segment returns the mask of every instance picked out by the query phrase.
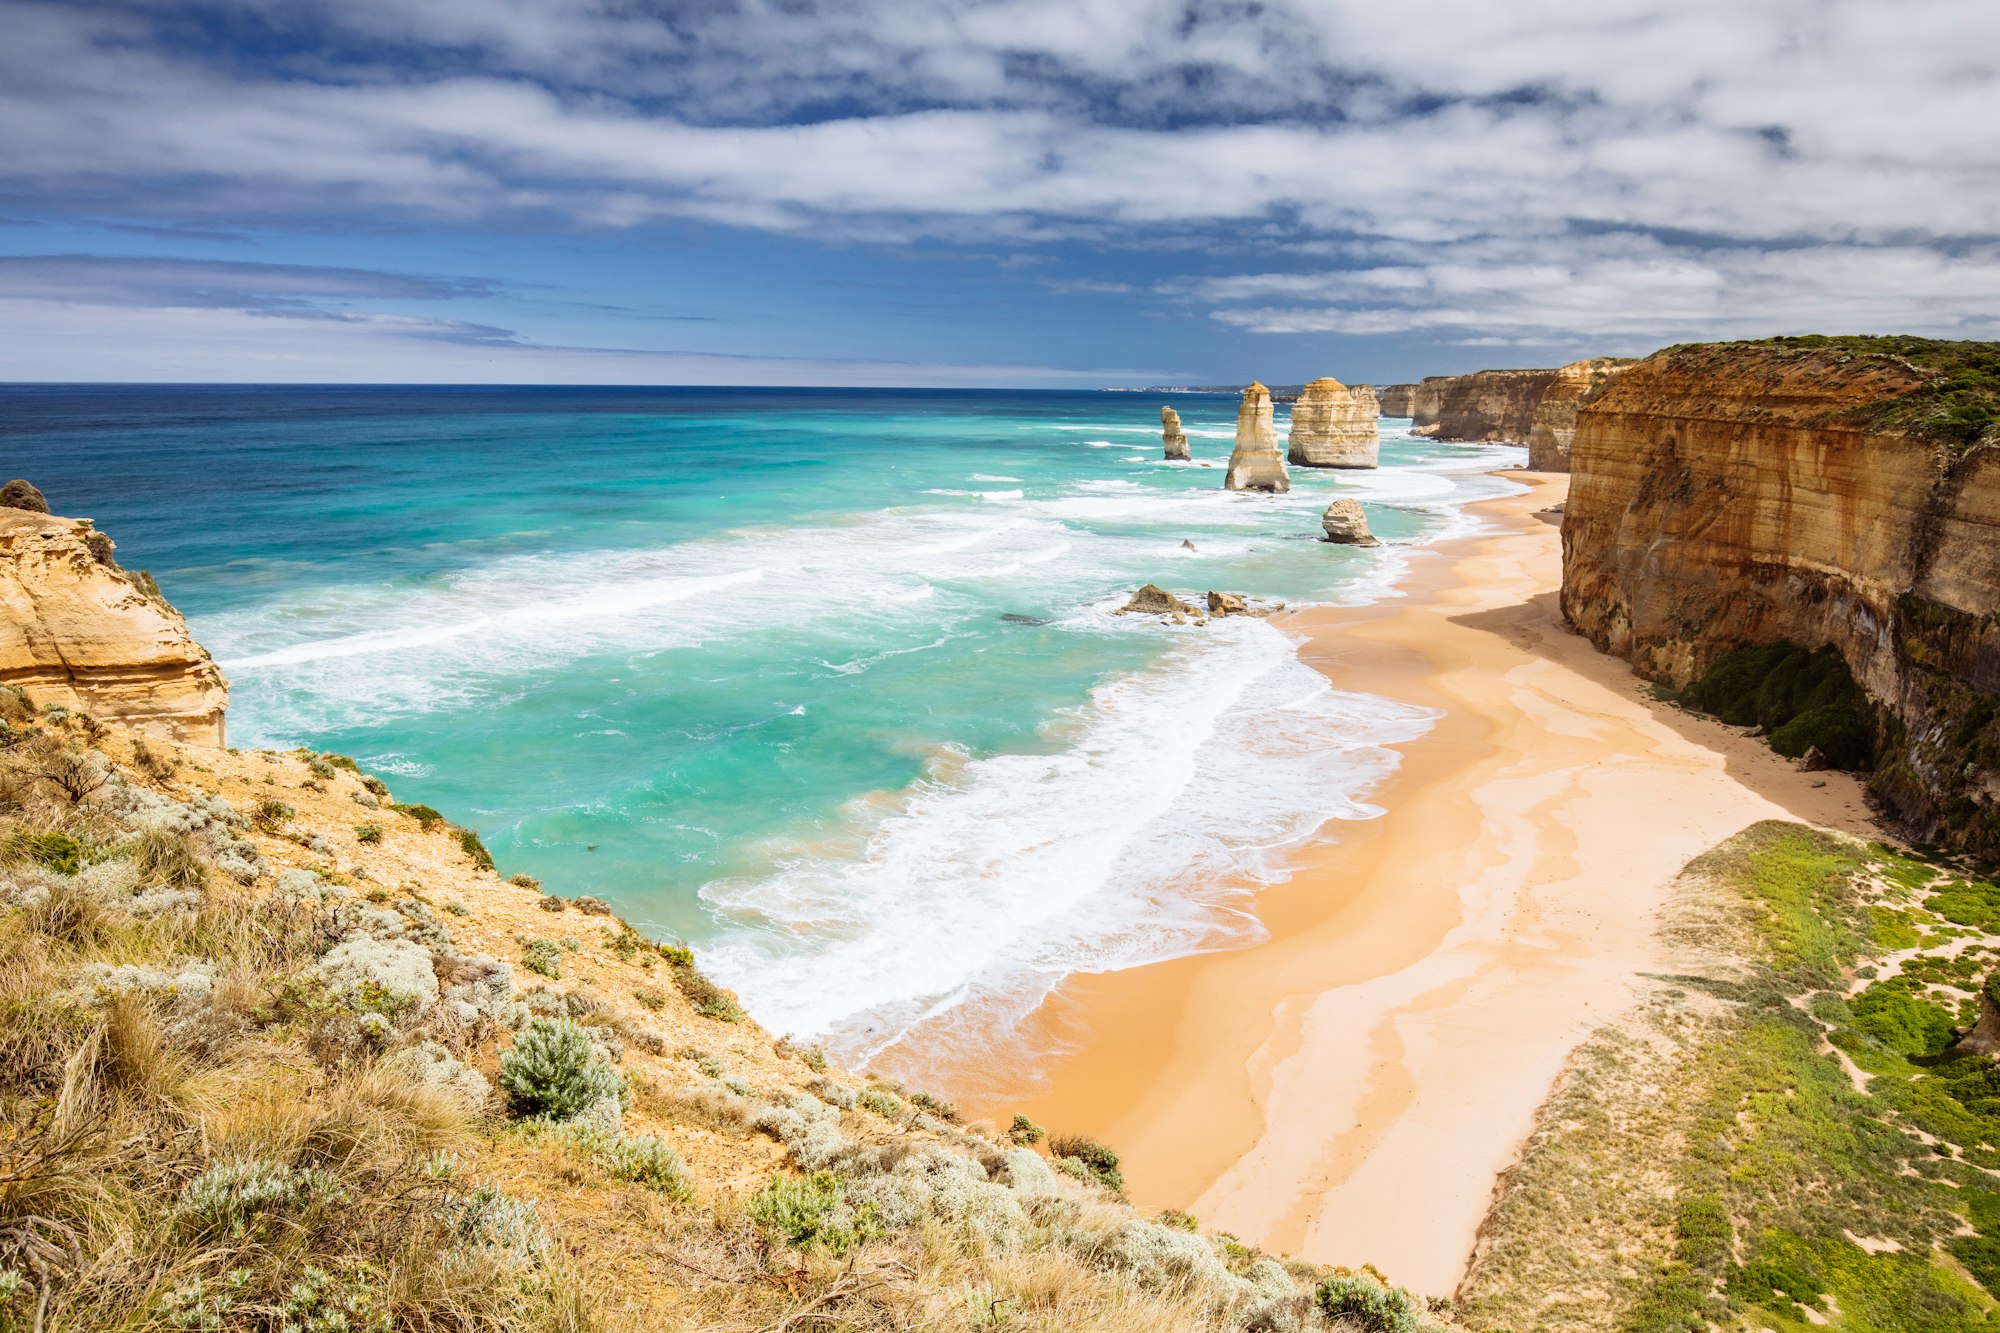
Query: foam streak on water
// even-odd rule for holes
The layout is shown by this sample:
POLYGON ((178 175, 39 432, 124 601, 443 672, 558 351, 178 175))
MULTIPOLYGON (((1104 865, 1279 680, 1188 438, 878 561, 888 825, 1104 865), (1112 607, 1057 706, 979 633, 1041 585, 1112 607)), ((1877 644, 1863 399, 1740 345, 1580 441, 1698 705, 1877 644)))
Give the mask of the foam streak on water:
POLYGON ((824 1038, 864 1056, 961 1001, 1005 995, 1026 1009, 1067 974, 1118 969, 1258 938, 1247 891, 1283 878, 1287 853, 1329 819, 1369 818, 1378 812, 1360 797, 1395 766, 1389 746, 1421 735, 1434 716, 1424 709, 1338 691, 1298 661, 1292 640, 1264 622, 1236 620, 1187 633, 1186 643, 1153 668, 1100 685, 1086 705, 1051 728, 1052 753, 993 755, 915 789, 868 837, 861 858, 804 855, 765 879, 712 883, 702 892, 727 924, 706 953, 707 965, 773 1029, 824 1038))

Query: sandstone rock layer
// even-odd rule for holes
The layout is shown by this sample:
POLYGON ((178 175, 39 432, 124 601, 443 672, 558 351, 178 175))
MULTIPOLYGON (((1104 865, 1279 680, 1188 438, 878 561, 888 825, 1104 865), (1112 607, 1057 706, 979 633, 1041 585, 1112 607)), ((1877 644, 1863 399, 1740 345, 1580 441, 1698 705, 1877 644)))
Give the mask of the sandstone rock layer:
POLYGON ((1378 545, 1377 540, 1370 531, 1362 505, 1352 498, 1339 498, 1332 501, 1323 513, 1322 522, 1326 540, 1332 543, 1368 546, 1378 545))
POLYGON ((1225 488, 1232 490, 1249 490, 1280 493, 1289 491, 1290 484, 1284 458, 1278 449, 1271 394, 1261 382, 1253 382, 1244 392, 1239 409, 1235 441, 1225 480, 1225 488))
POLYGON ((1593 358, 1574 362, 1559 369, 1535 409, 1527 439, 1530 469, 1557 473, 1569 471, 1569 456, 1580 407, 1603 393, 1613 377, 1632 362, 1614 358, 1593 358))
POLYGON ((1526 442, 1537 407, 1558 373, 1554 368, 1523 370, 1488 370, 1460 376, 1426 378, 1418 387, 1414 405, 1415 427, 1436 427, 1431 433, 1435 439, 1464 442, 1526 442))
POLYGON ((1161 410, 1165 459, 1186 461, 1191 458, 1189 440, 1183 430, 1177 410, 1164 405, 1161 410))
POLYGON ((1379 449, 1376 401, 1366 385, 1352 390, 1333 377, 1323 377, 1306 385, 1292 408, 1287 461, 1298 466, 1345 468, 1376 468, 1379 449))
POLYGON ((1934 375, 1899 357, 1756 344, 1720 344, 1669 349, 1623 370, 1595 400, 1582 405, 1569 459, 1573 477, 1564 519, 1563 612, 1597 646, 1629 658, 1642 675, 1680 686, 1737 647, 1775 643, 1836 647, 1881 714, 1871 795, 1906 833, 2000 856, 2000 445, 1951 446, 1865 425, 1895 399, 1926 386, 1934 375))
POLYGON ((227 686, 220 671, 192 639, 180 615, 137 577, 109 562, 110 543, 85 522, 15 509, 0 509, 0 682, 25 689, 37 705, 59 704, 109 722, 122 722, 167 738, 215 746, 223 745, 227 686))
POLYGON ((1381 387, 1378 392, 1378 402, 1381 415, 1402 418, 1412 417, 1413 401, 1417 386, 1413 384, 1395 384, 1381 387))

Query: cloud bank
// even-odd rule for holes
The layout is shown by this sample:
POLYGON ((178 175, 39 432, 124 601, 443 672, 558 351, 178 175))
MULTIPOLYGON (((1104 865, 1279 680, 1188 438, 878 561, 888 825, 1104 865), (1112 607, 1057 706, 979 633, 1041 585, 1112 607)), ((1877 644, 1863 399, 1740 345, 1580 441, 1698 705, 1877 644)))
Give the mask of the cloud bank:
MULTIPOLYGON (((1988 0, 1675 0, 1415 0, 1404 5, 1141 0, 753 0, 695 5, 624 0, 215 0, 0 5, 0 209, 183 226, 510 225, 629 230, 681 221, 873 246, 938 242, 1013 251, 1105 249, 1151 256, 1154 299, 1248 333, 1385 335, 1551 345, 1586 340, 1632 350, 1682 338, 1849 327, 1990 335, 2000 287, 2000 10, 1988 0)), ((477 292, 325 292, 326 275, 276 274, 240 308, 266 312, 290 299, 449 299, 477 292)))

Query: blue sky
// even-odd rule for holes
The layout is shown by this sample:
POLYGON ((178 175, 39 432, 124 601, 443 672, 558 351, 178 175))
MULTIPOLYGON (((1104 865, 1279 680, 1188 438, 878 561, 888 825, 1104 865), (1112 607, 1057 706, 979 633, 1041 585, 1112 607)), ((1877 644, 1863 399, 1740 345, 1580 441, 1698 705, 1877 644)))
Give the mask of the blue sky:
POLYGON ((1097 0, 771 0, 678 4, 639 0, 240 0, 0 3, 0 379, 1075 385, 1340 378, 1383 382, 1494 365, 1544 365, 1692 339, 1812 331, 1902 331, 1992 338, 2000 309, 2000 6, 1989 0, 1412 0, 1399 4, 1097 0))

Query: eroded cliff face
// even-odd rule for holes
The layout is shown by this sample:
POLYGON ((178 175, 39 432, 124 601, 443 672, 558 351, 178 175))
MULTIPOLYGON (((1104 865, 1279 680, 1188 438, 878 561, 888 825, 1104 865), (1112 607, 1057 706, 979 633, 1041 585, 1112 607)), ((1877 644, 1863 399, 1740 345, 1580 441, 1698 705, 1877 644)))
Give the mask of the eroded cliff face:
POLYGON ((1569 469, 1569 455, 1576 428, 1578 411, 1585 403, 1602 394, 1613 376, 1632 363, 1628 360, 1612 358, 1589 358, 1561 367, 1534 410, 1527 441, 1530 470, 1566 473, 1569 469))
POLYGON ((0 682, 24 688, 38 705, 57 703, 107 722, 124 723, 166 738, 213 746, 223 745, 227 686, 220 671, 192 639, 180 615, 142 577, 120 569, 111 558, 111 542, 87 522, 0 507, 0 682))
POLYGON ((1378 404, 1369 386, 1348 387, 1333 377, 1322 377, 1305 386, 1293 407, 1290 420, 1287 461, 1293 465, 1336 468, 1375 468, 1379 461, 1378 404))
POLYGON ((1573 475, 1564 521, 1563 612, 1598 647, 1629 658, 1642 675, 1680 686, 1735 648, 1773 643, 1836 647, 1881 714, 1871 795, 1906 832, 1994 857, 2000 849, 2000 445, 1942 443, 1866 423, 1894 415, 1895 400, 1930 389, 1938 376, 1900 357, 1756 344, 1719 344, 1670 349, 1627 368, 1580 410, 1569 461, 1573 475))
POLYGON ((1418 386, 1412 384, 1396 384, 1381 387, 1378 391, 1378 400, 1381 415, 1405 418, 1412 417, 1414 395, 1418 386))
POLYGON ((1490 370, 1459 376, 1427 379, 1418 387, 1416 426, 1435 426, 1434 438, 1452 441, 1521 443, 1527 439, 1537 407, 1559 372, 1552 369, 1490 370))

